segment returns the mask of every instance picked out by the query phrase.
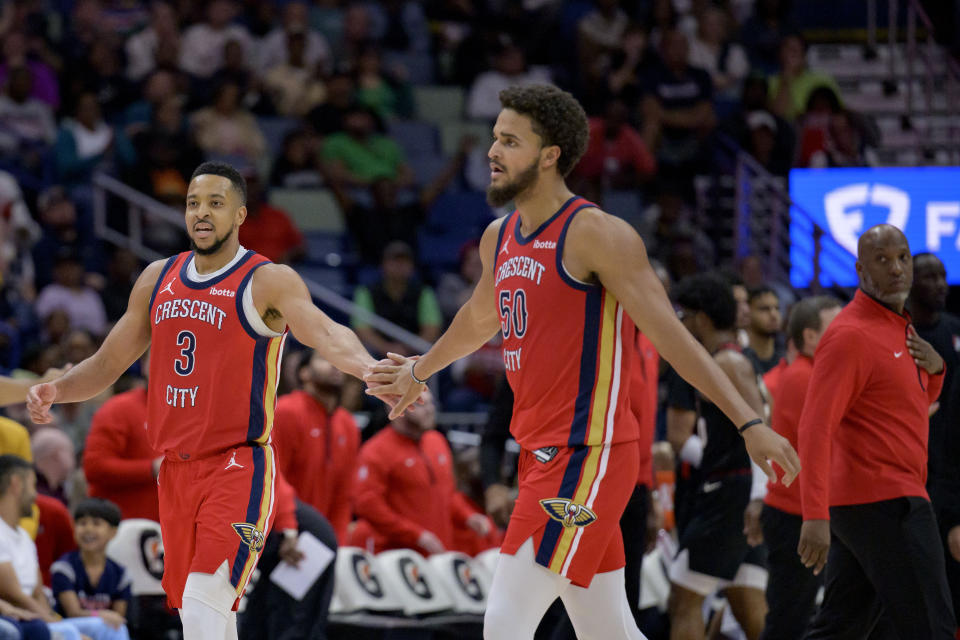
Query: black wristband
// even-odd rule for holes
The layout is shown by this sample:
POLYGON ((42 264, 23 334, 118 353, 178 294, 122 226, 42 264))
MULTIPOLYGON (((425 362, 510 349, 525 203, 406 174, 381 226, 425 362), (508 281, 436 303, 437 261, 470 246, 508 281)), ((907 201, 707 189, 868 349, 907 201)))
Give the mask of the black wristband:
POLYGON ((742 434, 747 430, 752 427, 758 424, 762 424, 764 420, 757 418, 746 423, 738 428, 738 433, 742 434))
POLYGON ((415 360, 411 366, 411 376, 414 381, 419 384, 426 384, 427 380, 427 379, 422 380, 417 377, 414 371, 414 367, 415 367, 416 362, 415 360))

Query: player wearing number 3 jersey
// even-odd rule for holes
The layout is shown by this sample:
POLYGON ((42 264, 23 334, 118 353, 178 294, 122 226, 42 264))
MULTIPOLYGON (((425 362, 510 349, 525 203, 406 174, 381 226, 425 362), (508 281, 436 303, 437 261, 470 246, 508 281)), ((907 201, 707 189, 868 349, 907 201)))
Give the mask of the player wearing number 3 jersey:
POLYGON ((344 372, 363 378, 375 363, 351 330, 334 322, 314 305, 302 280, 292 271, 238 245, 237 229, 246 217, 246 185, 241 175, 229 165, 205 162, 193 173, 186 200, 185 224, 193 250, 150 264, 137 280, 125 312, 97 352, 55 381, 30 388, 27 404, 35 423, 49 422, 51 403, 82 401, 103 391, 151 345, 147 431, 150 444, 165 457, 158 477, 161 527, 165 553, 164 588, 171 606, 180 610, 185 640, 236 639, 235 607, 253 571, 272 523, 276 458, 270 442, 281 353, 288 330, 344 372))
POLYGON ((435 345, 417 360, 396 356, 380 362, 366 380, 383 384, 367 393, 400 395, 393 417, 417 398, 427 377, 485 344, 498 330, 504 335, 503 356, 515 400, 510 430, 521 447, 518 498, 506 533, 486 609, 483 634, 487 640, 531 640, 546 608, 560 596, 580 638, 641 639, 625 595, 623 545, 618 523, 636 482, 639 464, 638 428, 628 391, 636 324, 666 360, 717 404, 743 431, 749 453, 775 480, 768 458, 784 466, 788 484, 800 469, 796 454, 787 441, 764 426, 712 359, 680 323, 648 261, 642 241, 629 225, 570 192, 564 181, 585 150, 588 134, 586 115, 570 94, 548 86, 510 87, 499 94, 503 108, 494 127, 490 150, 491 182, 487 198, 497 207, 514 201, 517 211, 492 223, 481 238, 480 251, 484 269, 473 294, 435 345))

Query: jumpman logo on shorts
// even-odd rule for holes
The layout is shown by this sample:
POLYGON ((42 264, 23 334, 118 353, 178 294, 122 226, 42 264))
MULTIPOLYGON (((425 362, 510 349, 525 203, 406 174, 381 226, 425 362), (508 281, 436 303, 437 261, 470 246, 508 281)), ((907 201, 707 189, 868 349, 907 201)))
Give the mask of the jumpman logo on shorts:
POLYGON ((237 467, 242 469, 246 467, 236 462, 235 458, 237 453, 238 452, 234 451, 228 464, 223 470, 227 470, 233 467, 237 467))
POLYGON ((176 281, 176 277, 173 277, 167 284, 164 288, 160 290, 160 293, 170 293, 171 295, 175 295, 172 289, 172 284, 176 281))
POLYGON ((505 253, 509 255, 509 250, 508 248, 510 237, 511 236, 507 236, 502 247, 500 251, 500 255, 505 253))

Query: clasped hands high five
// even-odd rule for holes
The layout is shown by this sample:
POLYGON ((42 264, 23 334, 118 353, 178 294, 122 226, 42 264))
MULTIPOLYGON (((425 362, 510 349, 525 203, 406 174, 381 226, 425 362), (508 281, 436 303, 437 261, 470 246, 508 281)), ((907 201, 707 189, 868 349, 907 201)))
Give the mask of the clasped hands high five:
POLYGON ((387 357, 379 361, 364 375, 363 379, 367 386, 366 394, 379 398, 391 407, 389 418, 393 420, 401 416, 410 405, 419 400, 427 385, 416 381, 427 379, 421 375, 414 375, 413 366, 420 356, 411 356, 407 357, 388 351, 387 357))

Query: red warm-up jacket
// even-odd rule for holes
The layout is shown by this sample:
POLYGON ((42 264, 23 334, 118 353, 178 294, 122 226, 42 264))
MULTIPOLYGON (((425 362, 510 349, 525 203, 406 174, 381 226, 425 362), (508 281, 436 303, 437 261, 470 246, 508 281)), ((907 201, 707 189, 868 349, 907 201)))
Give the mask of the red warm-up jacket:
MULTIPOLYGON (((775 392, 771 391, 773 398, 773 410, 771 426, 777 433, 787 438, 794 449, 798 448, 798 428, 809 383, 813 370, 813 359, 801 353, 791 364, 781 369, 778 379, 775 392)), ((768 482, 765 503, 782 511, 795 515, 801 515, 801 499, 799 483, 794 483, 788 487, 781 482, 773 483, 768 482)))
POLYGON ((157 482, 153 472, 153 461, 159 454, 148 444, 146 431, 147 409, 147 389, 139 388, 116 395, 104 403, 93 416, 90 430, 87 436, 83 458, 83 467, 91 496, 107 499, 118 505, 124 518, 144 518, 159 522, 157 482))
POLYGON ((418 537, 427 529, 435 534, 448 550, 454 545, 453 530, 454 522, 462 524, 474 512, 463 495, 456 491, 451 450, 444 436, 436 431, 426 431, 417 442, 387 426, 361 447, 353 508, 357 517, 367 521, 375 532, 375 549, 412 548, 426 554, 425 550, 417 546, 418 537))
POLYGON ((927 455, 929 408, 939 395, 943 382, 943 372, 932 376, 916 365, 905 346, 909 318, 895 313, 858 289, 853 301, 845 307, 827 329, 816 350, 812 375, 804 402, 798 438, 802 470, 799 476, 804 520, 829 518, 829 506, 865 504, 905 496, 926 497, 927 455))
POLYGON ((350 413, 339 407, 329 414, 324 406, 303 390, 279 397, 275 413, 272 440, 278 459, 278 468, 302 501, 314 507, 329 520, 337 535, 338 540, 343 544, 350 519, 351 499, 360 439, 359 429, 350 413))

